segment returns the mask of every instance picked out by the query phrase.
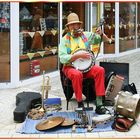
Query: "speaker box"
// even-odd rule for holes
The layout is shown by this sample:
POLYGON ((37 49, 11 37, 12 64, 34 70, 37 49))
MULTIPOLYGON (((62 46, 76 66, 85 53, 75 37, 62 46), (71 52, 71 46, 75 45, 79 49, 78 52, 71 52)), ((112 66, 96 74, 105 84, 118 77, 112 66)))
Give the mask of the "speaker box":
POLYGON ((124 63, 110 62, 100 62, 100 66, 102 66, 105 70, 105 76, 106 76, 111 72, 115 72, 116 74, 121 76, 124 77, 124 85, 128 85, 129 83, 129 63, 124 63))

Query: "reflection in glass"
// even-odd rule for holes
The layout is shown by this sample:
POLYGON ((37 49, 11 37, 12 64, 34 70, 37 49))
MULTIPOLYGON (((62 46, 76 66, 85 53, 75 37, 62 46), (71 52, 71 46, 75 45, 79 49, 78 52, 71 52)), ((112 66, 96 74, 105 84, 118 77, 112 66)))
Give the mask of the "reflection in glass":
POLYGON ((93 29, 95 27, 97 27, 98 19, 99 14, 98 16, 99 12, 98 14, 98 3, 92 3, 92 17, 93 15, 92 20, 92 25, 93 29))
MULTIPOLYGON (((94 32, 96 31, 99 21, 99 19, 98 19, 100 16, 99 17, 100 13, 98 12, 99 10, 100 3, 94 3, 96 2, 92 3, 92 32, 96 33, 94 32)), ((98 54, 98 53, 100 50, 99 46, 100 48, 99 44, 95 44, 97 45, 92 45, 92 49, 95 55, 98 54)))
POLYGON ((20 40, 20 79, 26 79, 31 77, 34 76, 42 74, 42 71, 45 70, 46 72, 53 71, 57 69, 57 59, 58 39, 58 3, 46 3, 38 2, 36 3, 20 3, 19 15, 20 21, 20 34, 19 32, 20 40), (35 66, 40 68, 40 70, 36 70, 38 71, 35 71, 40 73, 38 74, 33 75, 31 72, 32 68, 32 64, 34 65, 38 64, 38 66, 35 66), (36 60, 36 63, 34 63, 34 60, 36 60))
POLYGON ((119 46, 120 52, 122 52, 134 49, 135 47, 136 49, 136 35, 135 37, 136 31, 135 32, 136 26, 136 7, 135 3, 120 3, 119 10, 120 15, 119 16, 119 42, 120 42, 119 46))
POLYGON ((10 80, 10 3, 6 2, 1 2, 0 5, 0 82, 9 82, 10 80))
MULTIPOLYGON (((104 31, 106 35, 110 38, 116 39, 115 38, 115 3, 110 2, 108 3, 104 3, 104 17, 105 21, 104 26, 104 31)), ((104 53, 106 54, 115 53, 115 44, 112 44, 104 43, 104 53)))
POLYGON ((138 40, 137 45, 139 49, 140 47, 140 3, 138 3, 137 6, 138 6, 137 9, 138 10, 137 13, 138 14, 137 17, 137 38, 138 40))

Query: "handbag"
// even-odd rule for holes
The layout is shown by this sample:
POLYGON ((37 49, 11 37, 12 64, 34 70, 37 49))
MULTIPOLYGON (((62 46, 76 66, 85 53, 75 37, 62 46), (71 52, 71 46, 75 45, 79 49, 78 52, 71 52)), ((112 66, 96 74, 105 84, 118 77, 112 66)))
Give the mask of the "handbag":
POLYGON ((123 89, 124 91, 128 91, 132 93, 133 94, 137 94, 137 90, 135 84, 134 83, 130 83, 132 84, 125 85, 123 89))

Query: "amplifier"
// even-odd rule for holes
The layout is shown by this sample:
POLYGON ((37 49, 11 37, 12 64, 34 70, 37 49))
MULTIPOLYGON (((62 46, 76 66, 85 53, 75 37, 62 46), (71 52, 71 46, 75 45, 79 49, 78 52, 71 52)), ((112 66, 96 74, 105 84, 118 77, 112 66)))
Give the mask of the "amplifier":
POLYGON ((124 86, 129 84, 129 63, 125 63, 113 62, 100 62, 100 66, 102 66, 105 70, 105 75, 108 75, 108 73, 113 72, 117 73, 116 74, 121 76, 124 77, 124 86))
POLYGON ((114 103, 114 99, 117 95, 120 90, 121 92, 122 87, 124 83, 124 77, 123 77, 119 75, 112 75, 109 80, 105 93, 105 100, 112 101, 110 102, 114 103))

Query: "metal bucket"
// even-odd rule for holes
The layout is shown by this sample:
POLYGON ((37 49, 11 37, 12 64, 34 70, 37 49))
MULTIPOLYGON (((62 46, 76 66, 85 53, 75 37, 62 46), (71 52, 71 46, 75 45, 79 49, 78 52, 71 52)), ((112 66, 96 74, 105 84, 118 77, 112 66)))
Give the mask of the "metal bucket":
POLYGON ((140 98, 133 95, 129 92, 120 91, 115 100, 115 108, 117 113, 126 117, 134 119, 137 119, 139 115, 140 111, 140 98))

